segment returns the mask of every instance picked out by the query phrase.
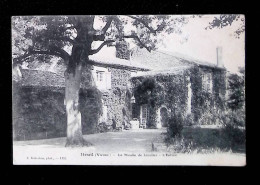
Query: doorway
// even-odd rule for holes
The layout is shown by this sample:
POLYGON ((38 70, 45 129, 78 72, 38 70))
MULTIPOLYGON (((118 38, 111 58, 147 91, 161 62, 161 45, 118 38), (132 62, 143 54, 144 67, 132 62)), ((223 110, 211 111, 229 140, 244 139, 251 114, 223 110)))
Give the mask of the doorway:
POLYGON ((160 109, 160 120, 162 127, 167 127, 168 121, 168 117, 169 119, 167 108, 163 107, 160 109))

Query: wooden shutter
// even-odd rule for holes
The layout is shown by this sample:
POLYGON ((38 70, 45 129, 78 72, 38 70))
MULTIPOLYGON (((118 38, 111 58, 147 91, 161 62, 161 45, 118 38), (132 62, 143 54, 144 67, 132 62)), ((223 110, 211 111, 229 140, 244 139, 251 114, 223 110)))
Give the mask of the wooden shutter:
POLYGON ((106 87, 107 89, 111 89, 111 72, 107 72, 105 73, 106 77, 106 87))

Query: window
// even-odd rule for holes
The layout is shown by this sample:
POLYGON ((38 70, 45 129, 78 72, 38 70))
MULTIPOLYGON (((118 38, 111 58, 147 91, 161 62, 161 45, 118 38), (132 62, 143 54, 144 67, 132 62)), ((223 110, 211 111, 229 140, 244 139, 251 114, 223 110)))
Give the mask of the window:
POLYGON ((97 74, 97 81, 101 81, 100 82, 104 80, 104 72, 102 71, 98 71, 96 72, 97 74))
POLYGON ((202 78, 202 82, 203 84, 202 83, 203 89, 204 91, 211 92, 212 90, 212 78, 211 73, 207 73, 203 75, 202 78))
POLYGON ((107 68, 103 67, 94 66, 93 71, 92 69, 92 74, 94 78, 96 87, 101 90, 106 90, 111 89, 111 73, 107 68))

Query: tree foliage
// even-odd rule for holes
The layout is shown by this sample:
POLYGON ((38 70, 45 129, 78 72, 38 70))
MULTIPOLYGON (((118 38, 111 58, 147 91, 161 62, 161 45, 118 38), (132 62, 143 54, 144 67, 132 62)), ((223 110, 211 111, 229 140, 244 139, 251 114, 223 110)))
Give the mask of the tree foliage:
MULTIPOLYGON (((163 37, 167 34, 174 33, 180 34, 182 26, 188 22, 190 18, 199 17, 203 17, 203 15, 193 16, 149 15, 122 15, 118 16, 114 15, 107 15, 105 16, 16 16, 12 17, 12 51, 14 62, 21 62, 24 60, 39 58, 46 62, 45 58, 56 56, 68 61, 70 57, 74 56, 74 51, 79 52, 85 62, 86 62, 89 55, 92 55, 100 51, 105 45, 122 40, 127 40, 131 41, 141 48, 145 48, 149 51, 156 49, 158 43, 162 42, 163 37)), ((239 37, 245 30, 245 19, 243 15, 231 14, 225 15, 216 15, 209 25, 206 29, 221 28, 231 25, 235 22, 239 22, 240 26, 235 32, 236 37, 239 37)))
POLYGON ((244 15, 232 14, 223 14, 225 15, 221 15, 214 17, 214 18, 210 23, 209 21, 209 26, 205 28, 207 29, 220 28, 222 28, 227 26, 231 26, 234 22, 239 22, 239 26, 235 31, 234 35, 236 38, 240 38, 240 35, 245 32, 245 19, 244 15))
POLYGON ((245 83, 244 68, 241 68, 240 71, 240 75, 236 74, 232 74, 228 77, 229 89, 228 107, 233 111, 238 110, 244 107, 245 101, 245 83))
POLYGON ((156 44, 161 41, 160 34, 167 33, 180 33, 180 27, 188 21, 184 16, 154 15, 156 16, 146 15, 128 15, 122 16, 109 15, 107 16, 33 16, 13 17, 12 24, 12 41, 14 62, 21 62, 29 59, 32 57, 52 57, 54 56, 59 57, 67 61, 71 57, 73 58, 74 51, 79 53, 87 63, 87 57, 100 51, 102 47, 110 43, 116 42, 120 40, 128 39, 133 41, 137 45, 150 51, 156 48, 156 44), (94 42, 102 42, 97 48, 93 48, 94 42), (76 48, 82 48, 79 50, 76 48))

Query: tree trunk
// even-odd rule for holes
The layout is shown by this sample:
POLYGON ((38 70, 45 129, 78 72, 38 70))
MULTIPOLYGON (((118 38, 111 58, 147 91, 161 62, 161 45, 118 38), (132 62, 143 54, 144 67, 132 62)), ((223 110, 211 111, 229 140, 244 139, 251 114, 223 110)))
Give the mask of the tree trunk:
POLYGON ((66 147, 69 146, 78 146, 91 145, 90 143, 86 142, 83 138, 82 131, 81 118, 81 114, 79 110, 79 94, 81 78, 82 70, 82 65, 80 62, 75 68, 74 74, 73 72, 68 72, 68 69, 65 73, 65 86, 66 84, 65 91, 65 102, 67 117, 67 138, 66 147))
POLYGON ((91 44, 93 41, 93 32, 94 30, 93 25, 95 16, 91 16, 83 17, 79 16, 76 21, 77 21, 77 36, 75 40, 78 44, 73 45, 71 55, 68 62, 68 66, 65 75, 65 102, 67 117, 67 141, 66 146, 77 146, 92 145, 83 139, 82 132, 81 118, 81 114, 79 110, 79 94, 83 65, 83 63, 86 64, 88 60, 89 52, 91 49, 91 44))

